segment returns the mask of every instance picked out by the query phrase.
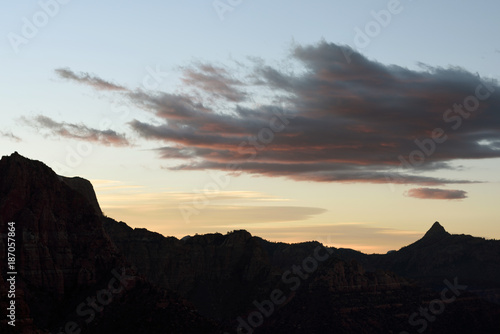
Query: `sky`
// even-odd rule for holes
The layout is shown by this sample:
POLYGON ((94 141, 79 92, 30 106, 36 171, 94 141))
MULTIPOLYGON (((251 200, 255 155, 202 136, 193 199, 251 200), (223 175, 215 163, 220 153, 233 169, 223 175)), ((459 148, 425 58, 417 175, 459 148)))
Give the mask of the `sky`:
POLYGON ((0 154, 9 155, 16 151, 28 158, 42 161, 61 175, 84 177, 92 182, 104 214, 133 226, 177 237, 242 229, 272 241, 295 242, 315 240, 331 246, 357 249, 367 253, 383 253, 418 240, 437 220, 450 232, 500 239, 499 177, 500 157, 500 78, 499 3, 495 1, 469 2, 417 0, 361 1, 299 1, 223 0, 190 2, 180 1, 109 1, 44 0, 3 3, 0 13, 0 154))

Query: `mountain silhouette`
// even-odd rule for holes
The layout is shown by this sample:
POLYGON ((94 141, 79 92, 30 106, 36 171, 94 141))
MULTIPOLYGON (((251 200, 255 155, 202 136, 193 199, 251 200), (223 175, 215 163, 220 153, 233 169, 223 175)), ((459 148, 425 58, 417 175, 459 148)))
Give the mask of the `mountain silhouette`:
POLYGON ((489 291, 490 297, 499 300, 500 278, 500 252, 500 241, 481 238, 468 235, 454 235, 447 232, 437 221, 432 226, 421 239, 397 251, 382 255, 348 254, 345 258, 354 258, 370 269, 378 268, 392 271, 404 277, 415 279, 425 286, 432 286, 441 284, 444 277, 459 277, 462 281, 480 289, 496 289, 497 292, 489 291))
POLYGON ((7 292, 8 283, 7 256, 7 224, 15 221, 16 263, 15 291, 16 295, 16 327, 6 324, 8 319, 4 317, 0 320, 1 333, 42 333, 68 331, 82 330, 89 333, 148 333, 159 330, 190 334, 193 330, 210 333, 218 332, 214 324, 196 313, 186 302, 177 298, 175 294, 155 287, 135 270, 129 262, 116 248, 104 230, 100 210, 93 199, 95 195, 89 181, 84 180, 61 178, 41 162, 29 160, 15 153, 8 157, 0 159, 0 226, 2 234, 0 241, 1 274, 0 285, 0 308, 5 311, 10 302, 7 292), (91 297, 97 297, 96 310, 87 304, 91 297), (109 290, 122 292, 109 294, 109 290))
POLYGON ((9 286, 6 256, 8 222, 16 222, 16 327, 9 326, 5 318, 0 321, 1 333, 56 333, 79 329, 83 333, 236 333, 239 327, 239 333, 328 333, 384 333, 415 332, 424 326, 421 316, 413 323, 409 320, 421 308, 429 308, 430 301, 440 301, 447 283, 458 285, 456 296, 433 321, 425 320, 425 331, 429 333, 491 333, 500 331, 500 307, 498 303, 500 242, 470 236, 449 234, 437 221, 420 240, 389 254, 364 254, 354 250, 326 247, 315 241, 292 244, 270 242, 243 230, 192 236, 180 240, 143 229, 134 228, 103 215, 91 183, 84 179, 59 176, 41 162, 30 160, 16 153, 0 159, 0 269, 0 307, 5 310, 10 303, 7 293, 9 286), (97 296, 95 309, 85 304, 97 296))

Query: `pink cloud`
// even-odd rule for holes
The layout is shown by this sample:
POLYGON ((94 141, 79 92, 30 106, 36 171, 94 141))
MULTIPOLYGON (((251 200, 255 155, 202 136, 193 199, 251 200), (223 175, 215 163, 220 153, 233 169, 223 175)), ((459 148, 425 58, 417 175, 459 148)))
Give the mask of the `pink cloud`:
POLYGON ((409 197, 412 197, 422 199, 442 199, 451 200, 462 199, 467 198, 467 192, 462 190, 453 190, 434 188, 413 188, 408 191, 406 195, 409 197))

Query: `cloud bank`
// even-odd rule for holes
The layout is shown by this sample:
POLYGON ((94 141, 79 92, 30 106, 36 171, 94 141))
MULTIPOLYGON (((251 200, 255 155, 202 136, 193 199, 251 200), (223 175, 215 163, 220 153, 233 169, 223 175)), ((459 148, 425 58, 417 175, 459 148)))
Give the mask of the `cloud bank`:
POLYGON ((301 181, 395 183, 431 186, 456 183, 469 183, 477 180, 446 179, 426 176, 425 172, 454 168, 452 162, 458 159, 479 159, 500 157, 500 87, 496 81, 483 78, 457 67, 444 68, 421 65, 421 70, 412 70, 394 65, 385 65, 369 59, 345 46, 322 42, 315 45, 293 47, 289 58, 299 67, 291 70, 256 61, 250 66, 240 66, 245 75, 237 77, 231 69, 209 64, 197 64, 184 69, 183 83, 200 94, 127 90, 96 77, 74 73, 70 70, 57 70, 61 76, 102 89, 117 88, 125 99, 154 115, 156 122, 132 121, 129 125, 137 136, 159 143, 158 153, 161 158, 179 162, 171 170, 218 170, 292 179, 301 181), (346 61, 345 54, 349 54, 350 62, 346 61))

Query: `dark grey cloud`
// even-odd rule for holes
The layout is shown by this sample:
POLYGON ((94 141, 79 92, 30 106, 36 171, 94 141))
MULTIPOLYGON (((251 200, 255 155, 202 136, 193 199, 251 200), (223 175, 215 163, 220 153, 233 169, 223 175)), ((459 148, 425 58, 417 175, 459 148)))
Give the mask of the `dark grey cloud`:
POLYGON ((154 122, 133 121, 129 124, 139 137, 163 143, 158 150, 160 157, 185 161, 171 169, 194 170, 214 169, 321 182, 348 182, 403 183, 426 185, 475 182, 475 180, 444 179, 426 176, 425 172, 453 168, 453 161, 459 159, 480 159, 500 157, 500 87, 496 81, 480 77, 458 67, 443 68, 420 64, 420 70, 412 70, 394 65, 385 65, 369 59, 347 47, 323 42, 316 45, 298 46, 291 51, 292 61, 299 64, 300 70, 292 71, 258 61, 251 67, 241 67, 249 72, 237 79, 232 78, 230 70, 208 64, 196 65, 184 71, 184 83, 202 90, 207 98, 164 92, 130 91, 124 95, 138 106, 150 112, 158 119, 154 122), (259 98, 250 96, 249 92, 263 92, 267 102, 259 105, 249 102, 259 98), (212 103, 211 98, 222 100, 223 105, 212 103))
POLYGON ((24 117, 20 119, 26 124, 39 130, 46 130, 52 136, 68 138, 97 143, 108 146, 132 146, 124 135, 111 130, 100 130, 88 127, 82 124, 75 124, 63 122, 58 122, 46 116, 39 115, 32 118, 24 117))
POLYGON ((128 89, 122 86, 117 85, 90 74, 82 72, 76 73, 71 70, 67 68, 60 68, 55 70, 55 71, 61 78, 78 82, 79 83, 86 84, 100 90, 121 91, 125 91, 128 89))
POLYGON ((467 198, 467 192, 462 190, 453 190, 434 188, 415 188, 411 189, 407 192, 407 196, 422 199, 442 199, 451 200, 462 199, 467 198))

